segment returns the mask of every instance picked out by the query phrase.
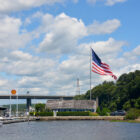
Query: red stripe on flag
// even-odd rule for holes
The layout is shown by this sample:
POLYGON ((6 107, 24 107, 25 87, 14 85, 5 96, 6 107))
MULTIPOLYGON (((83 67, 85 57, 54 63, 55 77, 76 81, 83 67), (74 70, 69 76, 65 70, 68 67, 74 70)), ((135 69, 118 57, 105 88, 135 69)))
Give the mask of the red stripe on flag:
POLYGON ((112 72, 110 70, 104 69, 103 68, 98 66, 98 65, 95 64, 97 63, 92 62, 93 65, 99 69, 104 72, 109 73, 111 74, 112 72))
POLYGON ((93 72, 101 75, 106 75, 104 74, 99 73, 92 69, 93 72))

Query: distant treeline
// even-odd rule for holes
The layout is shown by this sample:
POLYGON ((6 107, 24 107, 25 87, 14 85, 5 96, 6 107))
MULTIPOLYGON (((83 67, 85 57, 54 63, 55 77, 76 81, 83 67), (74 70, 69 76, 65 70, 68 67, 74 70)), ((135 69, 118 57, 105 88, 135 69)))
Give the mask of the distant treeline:
MULTIPOLYGON (((119 78, 116 83, 112 82, 108 82, 106 81, 101 84, 97 86, 92 89, 92 99, 98 97, 99 99, 99 104, 101 111, 103 108, 107 108, 111 111, 120 110, 125 109, 123 110, 128 110, 131 108, 136 108, 140 109, 140 70, 136 70, 135 72, 131 72, 127 74, 122 74, 119 78)), ((89 99, 90 97, 90 92, 89 90, 84 94, 75 96, 75 99, 89 99)))

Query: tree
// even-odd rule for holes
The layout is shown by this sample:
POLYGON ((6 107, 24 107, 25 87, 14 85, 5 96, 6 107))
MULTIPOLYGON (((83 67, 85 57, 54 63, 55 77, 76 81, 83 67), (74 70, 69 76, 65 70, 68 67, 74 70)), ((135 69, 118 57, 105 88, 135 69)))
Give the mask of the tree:
POLYGON ((139 97, 136 101, 135 106, 137 109, 140 109, 140 99, 139 97))
POLYGON ((35 108, 36 112, 44 112, 45 110, 45 104, 39 103, 35 105, 35 108))
MULTIPOLYGON (((127 110, 130 108, 140 108, 140 74, 140 70, 136 70, 135 72, 131 72, 127 74, 126 73, 121 75, 117 81, 117 83, 104 81, 103 83, 98 85, 91 90, 92 94, 92 99, 98 97, 99 101, 99 105, 101 110, 104 108, 107 108, 111 110, 112 111, 124 109, 127 110)), ((90 91, 88 90, 85 94, 81 95, 79 95, 75 98, 80 99, 88 99, 89 101, 90 95, 90 91)))
POLYGON ((129 110, 131 107, 130 101, 129 101, 125 102, 125 104, 123 106, 124 111, 125 110, 129 110))

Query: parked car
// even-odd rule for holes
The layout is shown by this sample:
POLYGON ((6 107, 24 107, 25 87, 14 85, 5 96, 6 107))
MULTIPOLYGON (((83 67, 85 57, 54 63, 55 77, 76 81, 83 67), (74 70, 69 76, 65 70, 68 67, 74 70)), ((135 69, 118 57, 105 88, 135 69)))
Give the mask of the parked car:
POLYGON ((120 110, 112 112, 109 114, 112 116, 125 116, 126 114, 127 113, 123 110, 120 110))

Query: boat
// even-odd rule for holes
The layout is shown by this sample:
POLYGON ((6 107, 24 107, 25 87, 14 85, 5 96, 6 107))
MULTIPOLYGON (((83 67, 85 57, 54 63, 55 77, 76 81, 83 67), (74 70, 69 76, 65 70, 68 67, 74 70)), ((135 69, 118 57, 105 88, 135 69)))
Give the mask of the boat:
POLYGON ((7 117, 1 117, 0 115, 0 121, 13 120, 15 118, 7 117))
POLYGON ((3 124, 3 117, 0 117, 0 128, 3 124))

